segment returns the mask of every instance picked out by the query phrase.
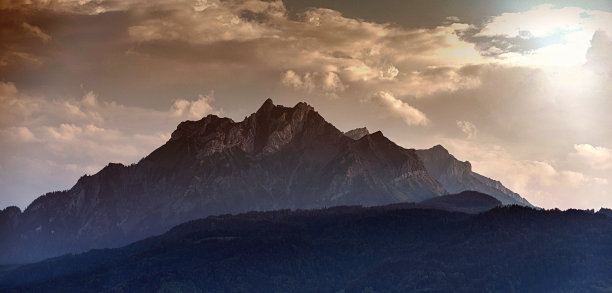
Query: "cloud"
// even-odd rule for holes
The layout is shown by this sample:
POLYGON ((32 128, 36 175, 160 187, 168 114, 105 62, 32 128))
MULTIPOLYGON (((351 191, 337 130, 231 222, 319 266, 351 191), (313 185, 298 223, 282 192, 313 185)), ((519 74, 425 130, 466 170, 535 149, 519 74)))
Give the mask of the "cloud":
POLYGON ((170 132, 182 119, 200 119, 207 114, 218 113, 222 111, 213 106, 214 100, 211 95, 199 95, 197 99, 178 99, 165 110, 141 108, 103 101, 92 91, 87 92, 79 99, 54 99, 32 96, 23 93, 12 83, 0 83, 0 147, 3 151, 0 155, 0 179, 0 192, 4 198, 22 206, 26 205, 32 198, 48 191, 68 188, 79 177, 86 173, 90 174, 96 172, 109 162, 134 163, 169 139, 170 132), (30 192, 29 194, 18 193, 18 190, 30 192), (17 187, 17 185, 27 185, 28 187, 17 187))
POLYGON ((37 0, 21 0, 16 1, 0 1, 0 9, 11 9, 15 10, 22 9, 47 10, 65 13, 94 15, 112 11, 126 10, 130 5, 138 3, 138 1, 120 1, 98 0, 65 0, 59 1, 37 0))
POLYGON ((199 94, 197 100, 192 101, 184 99, 177 99, 171 107, 171 111, 175 116, 198 120, 209 114, 221 115, 221 111, 215 110, 211 104, 215 99, 210 95, 205 95, 199 94))
POLYGON ((41 64, 43 60, 33 55, 25 52, 13 51, 6 51, 1 53, 0 54, 0 67, 9 65, 10 63, 14 63, 23 62, 33 64, 41 64))
POLYGON ((51 41, 51 36, 50 36, 42 31, 39 27, 24 22, 23 21, 22 26, 25 30, 39 38, 43 43, 47 43, 50 39, 51 41))
POLYGON ((194 43, 209 43, 219 41, 243 41, 265 37, 273 37, 277 31, 274 27, 239 17, 246 11, 256 14, 258 13, 267 16, 278 16, 284 14, 284 7, 281 1, 230 1, 223 4, 219 1, 211 0, 205 2, 199 1, 189 8, 188 2, 183 2, 176 6, 151 5, 142 9, 145 15, 151 15, 128 29, 130 37, 138 41, 169 40, 179 40, 194 43), (164 13, 167 17, 157 18, 156 13, 164 13))
POLYGON ((443 92, 454 92, 461 89, 467 89, 479 87, 481 83, 481 78, 478 66, 471 65, 467 65, 459 68, 446 66, 430 66, 420 71, 415 71, 410 74, 410 78, 406 80, 406 84, 401 85, 399 92, 405 95, 413 95, 417 97, 429 96, 436 93, 443 92))
POLYGON ((474 30, 463 37, 476 42, 483 55, 492 56, 499 61, 518 65, 535 67, 548 66, 570 66, 581 65, 586 62, 585 56, 590 46, 590 41, 597 30, 612 32, 612 13, 575 7, 568 7, 556 8, 550 4, 543 4, 524 12, 512 13, 504 13, 494 17, 479 30, 474 30))
POLYGON ((284 85, 295 89, 306 90, 308 93, 317 90, 328 96, 337 97, 338 93, 344 92, 346 87, 336 72, 307 72, 302 76, 292 70, 288 70, 282 74, 281 81, 284 85))
POLYGON ((17 143, 26 143, 35 142, 39 141, 29 129, 29 128, 22 126, 14 126, 0 129, 0 139, 10 141, 17 143))
POLYGON ((612 71, 612 37, 606 32, 602 30, 597 30, 593 35, 589 45, 591 45, 587 52, 586 56, 587 62, 587 67, 594 69, 595 72, 607 74, 609 78, 612 71))
POLYGON ((396 78, 398 76, 399 72, 398 68, 390 64, 387 64, 387 65, 380 68, 379 73, 379 78, 383 80, 392 80, 396 78))
POLYGON ((458 33, 469 28, 466 24, 452 23, 429 29, 405 29, 387 24, 376 23, 346 17, 337 11, 319 8, 308 9, 293 19, 288 18, 286 9, 281 1, 249 1, 201 2, 202 8, 194 9, 185 5, 168 6, 152 5, 140 9, 142 17, 137 19, 129 29, 129 36, 138 44, 131 51, 166 58, 178 51, 177 59, 206 62, 230 62, 278 71, 282 75, 281 83, 295 89, 332 96, 354 96, 355 92, 366 86, 372 91, 383 90, 391 85, 395 92, 416 96, 428 95, 439 90, 450 91, 471 86, 477 86, 478 82, 468 81, 457 75, 446 79, 445 86, 432 86, 436 81, 429 82, 431 67, 440 67, 440 59, 458 68, 470 63, 480 61, 480 56, 473 44, 461 40, 458 33), (225 60, 224 56, 231 53, 236 48, 241 48, 225 60), (170 50, 167 46, 177 46, 170 50))
POLYGON ((14 83, 10 82, 0 82, 0 98, 4 101, 8 100, 17 95, 18 91, 14 83))
POLYGON ((430 122, 424 113, 395 97, 389 92, 382 91, 374 94, 372 97, 373 100, 381 105, 387 110, 394 115, 403 119, 406 124, 411 126, 414 125, 426 125, 430 122))
POLYGON ((608 169, 612 168, 612 149, 607 148, 600 146, 595 146, 588 144, 575 144, 574 147, 575 152, 571 153, 570 156, 574 159, 586 164, 592 168, 602 170, 608 169))
MULTIPOLYGON (((6 55, 1 63, 19 67, 22 72, 8 69, 8 80, 32 74, 49 77, 61 71, 64 78, 54 78, 55 86, 69 87, 72 80, 84 81, 93 88, 107 88, 109 83, 120 84, 117 88, 142 90, 152 78, 160 81, 153 86, 162 89, 182 85, 197 87, 204 79, 218 91, 231 87, 224 77, 238 75, 255 83, 272 75, 282 75, 290 70, 299 75, 303 84, 292 83, 289 88, 308 93, 307 97, 319 95, 357 100, 374 91, 391 91, 400 96, 424 97, 440 91, 450 92, 480 85, 474 76, 463 76, 459 68, 483 61, 475 45, 460 38, 462 32, 471 28, 467 23, 445 22, 438 26, 423 28, 403 28, 394 24, 347 17, 338 11, 320 8, 309 8, 291 16, 282 1, 237 0, 223 1, 196 1, 178 0, 169 4, 164 1, 34 1, 28 6, 17 5, 21 10, 9 20, 21 26, 24 22, 47 35, 53 35, 54 46, 29 43, 18 35, 7 38, 14 46, 10 51, 0 48, 0 56, 6 55), (42 67, 35 71, 25 66, 25 56, 37 61, 42 67), (196 72, 202 75, 202 79, 184 77, 185 72, 196 72), (94 29, 100 38, 87 38, 94 29), (135 69, 144 66, 151 69, 143 73, 135 69), (18 58, 14 53, 28 54, 18 58), (440 74, 429 74, 437 69, 440 74), (443 74, 439 68, 448 68, 443 74), (110 13, 119 10, 126 13, 110 13)), ((119 90, 108 90, 112 93, 97 91, 107 96, 119 96, 119 90)))
POLYGON ((303 88, 304 86, 303 78, 293 70, 288 70, 282 74, 281 79, 281 80, 284 85, 298 89, 303 88))
POLYGON ((475 125, 469 121, 465 121, 457 120, 456 122, 457 126, 462 132, 466 134, 468 139, 475 137, 478 132, 478 131, 475 125))
POLYGON ((528 38, 533 37, 540 37, 552 34, 558 31, 570 31, 576 29, 576 25, 581 23, 584 17, 581 14, 586 10, 575 7, 567 7, 556 9, 550 4, 543 4, 535 7, 525 12, 513 13, 504 13, 493 18, 476 36, 502 36, 528 38))
POLYGON ((609 206, 607 202, 609 194, 607 190, 608 179, 597 176, 591 176, 574 170, 560 168, 553 162, 538 160, 522 159, 512 154, 506 149, 499 145, 481 142, 444 139, 444 143, 455 156, 461 160, 468 159, 472 164, 474 171, 502 182, 505 186, 527 198, 532 203, 543 208, 587 208, 609 206))

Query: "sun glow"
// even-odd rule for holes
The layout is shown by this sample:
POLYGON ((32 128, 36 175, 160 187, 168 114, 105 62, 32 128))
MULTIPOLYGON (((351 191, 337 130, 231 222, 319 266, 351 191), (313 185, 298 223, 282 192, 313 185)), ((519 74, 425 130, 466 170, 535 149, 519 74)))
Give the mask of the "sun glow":
POLYGON ((591 46, 591 42, 595 33, 599 30, 606 32, 612 32, 612 13, 600 11, 593 11, 575 7, 570 7, 555 9, 551 4, 537 6, 528 11, 520 13, 505 13, 492 19, 476 37, 483 37, 501 38, 509 42, 524 42, 538 45, 534 48, 519 50, 513 50, 517 45, 511 46, 509 51, 496 56, 502 63, 514 65, 534 67, 570 67, 585 64, 587 52, 591 46))

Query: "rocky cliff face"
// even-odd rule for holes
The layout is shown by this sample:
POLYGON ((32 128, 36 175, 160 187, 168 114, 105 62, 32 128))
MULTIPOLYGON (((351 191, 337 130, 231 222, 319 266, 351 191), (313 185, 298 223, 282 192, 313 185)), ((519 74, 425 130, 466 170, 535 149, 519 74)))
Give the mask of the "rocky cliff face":
POLYGON ((325 120, 309 105, 302 102, 291 108, 275 105, 268 99, 257 112, 239 122, 210 115, 198 121, 186 121, 179 125, 168 142, 134 165, 110 164, 94 175, 81 177, 72 189, 67 191, 50 193, 36 199, 23 212, 10 208, 0 212, 0 263, 31 261, 63 253, 81 251, 92 248, 115 246, 156 234, 185 221, 210 215, 242 212, 252 210, 311 208, 351 204, 376 205, 410 201, 419 201, 445 194, 445 188, 430 175, 415 150, 401 148, 383 136, 381 132, 363 135, 357 140, 349 138, 325 120))
POLYGON ((472 171, 471 165, 468 161, 463 162, 458 160, 439 144, 429 149, 423 150, 417 150, 417 154, 424 163, 430 175, 440 182, 449 193, 458 193, 467 190, 471 190, 485 193, 494 197, 500 201, 504 205, 519 205, 533 207, 529 202, 518 194, 508 189, 499 182, 481 175, 472 171))

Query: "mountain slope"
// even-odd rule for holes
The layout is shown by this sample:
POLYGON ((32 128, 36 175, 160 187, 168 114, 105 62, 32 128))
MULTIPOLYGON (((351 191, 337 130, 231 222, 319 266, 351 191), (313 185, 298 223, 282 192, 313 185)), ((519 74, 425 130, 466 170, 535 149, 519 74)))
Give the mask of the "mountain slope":
POLYGON ((160 236, 147 239, 119 249, 94 250, 80 255, 69 255, 0 272, 0 291, 19 292, 267 292, 606 292, 612 285, 612 219, 586 211, 536 210, 518 206, 496 208, 478 215, 401 207, 393 205, 381 207, 338 207, 320 210, 253 212, 232 216, 215 216, 182 224, 160 236))
POLYGON ((313 208, 347 204, 374 205, 425 200, 446 193, 444 187, 430 176, 415 150, 401 148, 383 136, 381 132, 366 135, 358 140, 350 139, 323 118, 309 105, 300 102, 293 108, 274 105, 269 98, 257 112, 238 122, 211 114, 198 121, 188 121, 180 123, 168 142, 134 165, 110 164, 94 175, 81 177, 71 190, 50 193, 36 199, 21 213, 12 209, 0 212, 0 219, 9 218, 8 223, 0 223, 0 235, 7 235, 0 240, 0 263, 31 261, 67 252, 76 252, 98 247, 112 247, 160 233, 179 223, 209 215, 289 208, 313 208))
POLYGON ((533 207, 529 202, 518 194, 508 189, 499 182, 486 177, 472 171, 471 165, 468 161, 463 162, 458 160, 439 144, 429 149, 423 150, 417 150, 417 154, 424 163, 430 175, 440 182, 449 193, 457 193, 466 190, 472 190, 481 192, 492 196, 499 200, 505 205, 510 205, 514 204, 519 205, 533 207))
MULTIPOLYGON (((490 195, 499 200, 505 205, 510 205, 514 204, 519 205, 533 207, 528 201, 504 186, 499 182, 486 177, 472 171, 470 162, 462 162, 458 160, 439 144, 429 149, 423 150, 417 150, 417 154, 424 164, 429 174, 437 180, 450 193, 457 193, 470 190, 481 192, 490 195)), ((364 136, 370 134, 366 127, 355 129, 345 132, 345 135, 353 139, 359 139, 364 136)))

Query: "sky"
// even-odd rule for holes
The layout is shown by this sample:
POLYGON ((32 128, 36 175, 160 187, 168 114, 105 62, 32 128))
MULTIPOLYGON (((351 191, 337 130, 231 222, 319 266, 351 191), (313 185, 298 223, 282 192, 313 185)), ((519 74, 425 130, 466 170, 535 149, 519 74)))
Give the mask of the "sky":
POLYGON ((132 164, 166 142, 180 120, 197 120, 211 113, 241 121, 270 97, 277 104, 292 106, 302 100, 312 105, 324 117, 342 131, 365 126, 372 132, 378 130, 403 147, 421 149, 441 144, 459 159, 471 161, 474 171, 498 180, 539 207, 595 209, 612 205, 612 1, 559 1, 353 0, 225 0, 166 1, 64 0, 0 0, 0 209, 15 204, 23 209, 35 198, 49 191, 70 189, 81 175, 95 173, 110 162, 132 164))

